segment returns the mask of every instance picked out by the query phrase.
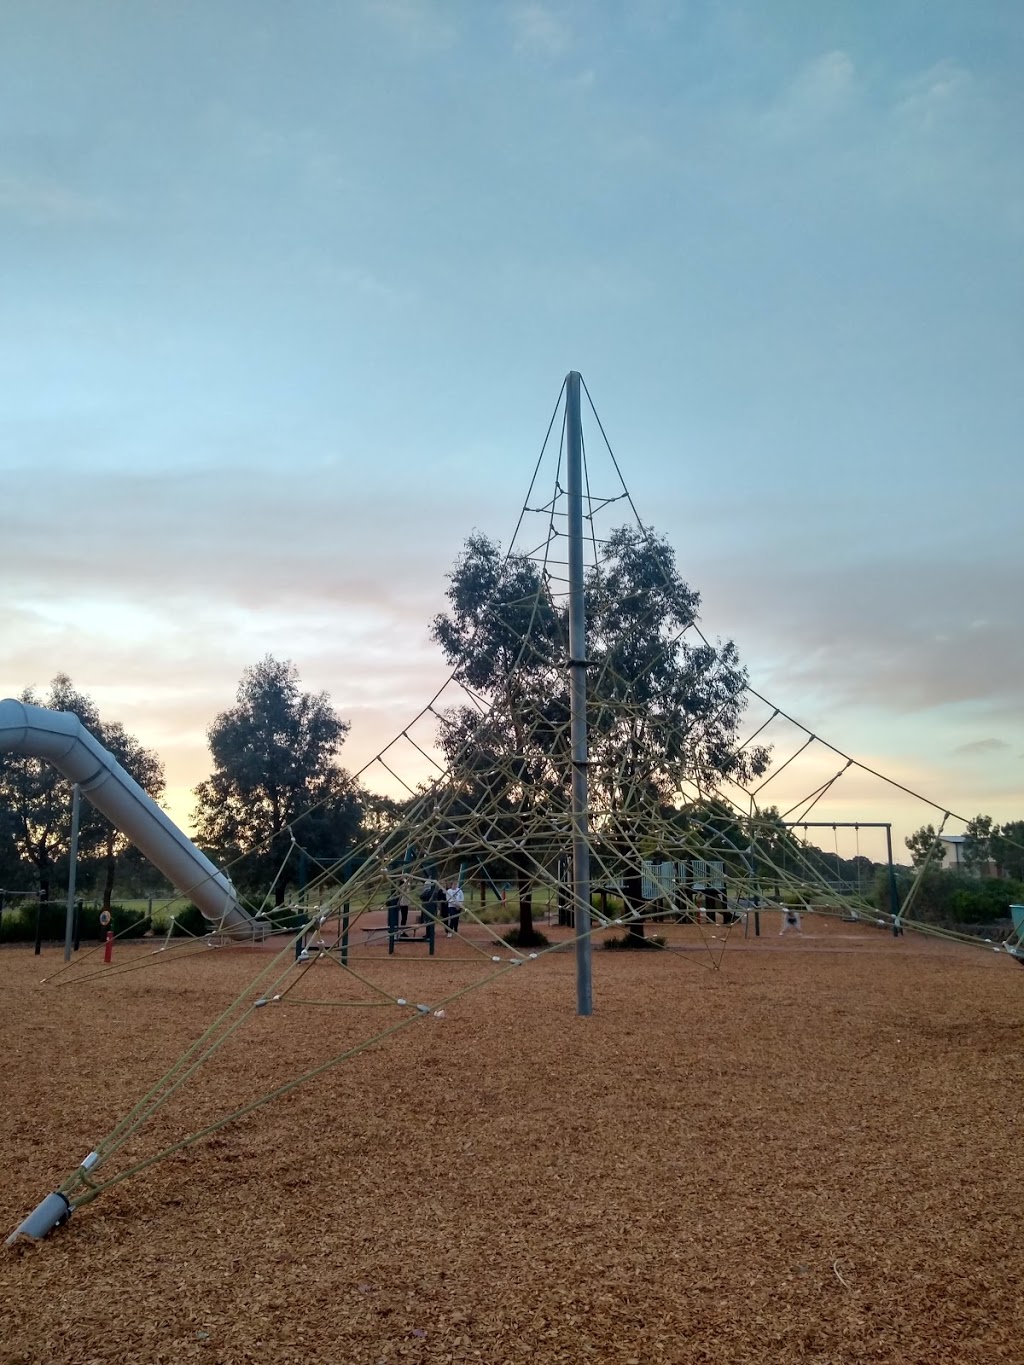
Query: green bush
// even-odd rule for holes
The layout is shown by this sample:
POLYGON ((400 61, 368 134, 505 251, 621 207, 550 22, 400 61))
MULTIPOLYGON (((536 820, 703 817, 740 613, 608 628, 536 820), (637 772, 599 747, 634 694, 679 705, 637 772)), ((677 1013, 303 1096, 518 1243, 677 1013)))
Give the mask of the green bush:
POLYGON ((130 939, 141 938, 152 930, 152 922, 148 914, 144 911, 127 910, 119 906, 111 906, 112 921, 110 926, 113 930, 116 938, 121 939, 130 939))
POLYGON ((101 908, 97 906, 83 907, 79 913, 79 937, 83 940, 103 940, 108 930, 112 930, 116 939, 129 939, 142 937, 153 927, 146 911, 127 909, 118 905, 111 905, 111 921, 109 926, 101 926, 100 921, 101 908))
MULTIPOLYGON (((6 908, 0 920, 0 943, 11 943, 33 941, 35 934, 35 905, 24 905, 14 912, 6 908)), ((48 934, 48 929, 54 922, 44 909, 43 930, 44 940, 53 936, 48 934)), ((63 924, 60 933, 63 938, 63 924)))
POLYGON ((960 922, 990 924, 1010 917, 1009 905, 1021 903, 1022 888, 1021 884, 997 879, 986 879, 975 882, 973 886, 958 888, 950 897, 950 909, 952 918, 960 922))
POLYGON ((549 938, 535 926, 528 941, 520 943, 520 930, 517 926, 503 935, 501 941, 510 948, 532 948, 548 946, 550 942, 549 938))
POLYGON ((498 903, 488 906, 480 912, 479 918, 485 923, 496 924, 518 922, 520 912, 518 901, 514 903, 508 902, 504 904, 498 903))
MULTIPOLYGON (((35 939, 37 906, 32 903, 24 903, 15 911, 5 910, 0 923, 0 943, 29 942, 35 939)), ((151 927, 149 919, 144 911, 127 910, 119 906, 111 906, 111 928, 117 938, 137 938, 143 936, 151 927)), ((41 907, 41 937, 43 942, 64 942, 66 927, 66 905, 52 900, 41 907)), ((108 929, 99 924, 100 908, 93 906, 81 906, 78 913, 78 936, 81 941, 94 942, 104 939, 108 929)))
POLYGON ((193 904, 189 904, 174 911, 173 936, 177 937, 192 936, 202 936, 210 932, 213 926, 207 921, 198 907, 193 904))
MULTIPOLYGON (((925 922, 949 925, 978 923, 989 924, 1009 917, 1009 904, 1021 902, 1024 889, 1019 882, 997 879, 979 879, 966 873, 934 868, 926 872, 913 902, 908 911, 909 918, 925 922)), ((872 901, 879 909, 887 912, 890 907, 887 868, 879 868, 876 875, 872 901)), ((915 876, 908 868, 896 868, 897 889, 901 906, 905 905, 915 876)))

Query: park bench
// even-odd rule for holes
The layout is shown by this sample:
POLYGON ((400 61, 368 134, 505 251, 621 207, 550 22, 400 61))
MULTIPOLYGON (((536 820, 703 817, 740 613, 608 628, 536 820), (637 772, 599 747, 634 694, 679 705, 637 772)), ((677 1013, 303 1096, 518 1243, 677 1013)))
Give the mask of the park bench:
POLYGON ((399 925, 399 909, 391 907, 387 912, 387 921, 385 925, 371 927, 366 930, 366 941, 368 945, 382 935, 387 935, 388 954, 393 956, 396 943, 410 943, 427 944, 429 956, 435 955, 436 918, 421 912, 421 925, 399 925), (423 933, 417 933, 417 928, 422 928, 423 933))

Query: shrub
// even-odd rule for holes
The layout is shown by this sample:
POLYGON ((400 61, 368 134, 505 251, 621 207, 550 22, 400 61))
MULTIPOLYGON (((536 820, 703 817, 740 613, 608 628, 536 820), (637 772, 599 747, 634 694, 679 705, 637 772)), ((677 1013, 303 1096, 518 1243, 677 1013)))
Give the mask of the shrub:
MULTIPOLYGON (((29 942, 35 940, 37 907, 35 903, 23 903, 17 911, 5 910, 0 923, 0 943, 29 942)), ((111 922, 109 926, 117 938, 140 938, 150 930, 152 924, 144 911, 129 910, 116 905, 111 907, 111 922)), ((66 904, 51 900, 41 907, 41 937, 44 942, 64 942, 66 927, 66 904)), ((80 906, 78 912, 78 938, 83 941, 100 941, 105 938, 108 927, 101 926, 99 906, 80 906)))
POLYGON ((972 886, 958 888, 950 898, 951 917, 959 922, 988 924, 1010 917, 1009 905, 1020 903, 1022 889, 1019 884, 997 879, 986 879, 977 882, 972 886))
MULTIPOLYGON (((932 869, 925 873, 917 894, 907 913, 911 919, 950 926, 958 924, 989 923, 1009 918, 1009 904, 1020 903, 1023 888, 1019 883, 998 879, 979 879, 968 874, 949 870, 932 869)), ((875 904, 883 911, 889 910, 887 869, 880 869, 876 878, 875 904)), ((913 881, 913 875, 906 869, 899 867, 896 871, 900 904, 905 906, 913 881)))
MULTIPOLYGON (((6 909, 0 919, 0 943, 9 943, 33 941, 35 931, 35 906, 28 905, 13 911, 6 909)), ((44 938, 47 937, 47 921, 44 911, 44 938)))
POLYGON ((510 948, 532 948, 548 946, 550 942, 549 938, 541 931, 534 927, 527 941, 521 941, 520 928, 517 926, 503 935, 501 941, 510 948))
POLYGON ((119 906, 111 906, 111 926, 115 935, 118 939, 131 939, 143 937, 152 930, 152 922, 149 916, 145 911, 127 910, 119 906))
POLYGON ((188 904, 174 913, 173 936, 202 936, 209 932, 213 927, 206 919, 198 907, 193 904, 188 904))
POLYGON ((480 912, 480 917, 483 922, 495 924, 518 922, 520 912, 518 901, 514 903, 509 902, 490 905, 480 912))
POLYGON ((118 905, 111 905, 111 921, 109 926, 101 926, 100 921, 101 908, 97 906, 82 907, 79 913, 79 937, 83 940, 101 940, 105 938, 108 929, 113 931, 116 939, 128 939, 141 937, 153 927, 147 912, 139 910, 130 910, 118 905))

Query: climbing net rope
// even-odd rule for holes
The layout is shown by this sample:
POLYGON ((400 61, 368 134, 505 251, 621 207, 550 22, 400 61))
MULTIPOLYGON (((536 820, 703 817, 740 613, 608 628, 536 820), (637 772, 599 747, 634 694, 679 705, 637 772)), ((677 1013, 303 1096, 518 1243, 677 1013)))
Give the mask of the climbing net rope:
MULTIPOLYGON (((301 927, 275 930, 284 941, 243 990, 64 1182, 60 1191, 73 1208, 511 972, 532 969, 571 943, 576 908, 566 870, 571 838, 567 580, 568 506, 563 482, 565 417, 560 394, 510 544, 503 556, 479 539, 452 578, 448 610, 434 628, 454 667, 422 711, 354 777, 403 793, 398 812, 337 861, 319 860, 292 837, 314 868, 301 900, 301 927), (151 1153, 122 1159, 136 1136, 258 1012, 287 1004, 326 1004, 399 1010, 382 1028, 369 1013, 366 1036, 151 1153), (442 962, 480 968, 424 1004, 374 975, 381 960, 353 937, 374 910, 417 904, 424 879, 480 887, 481 911, 466 903, 442 962), (507 888, 520 908, 556 905, 569 934, 549 943, 510 945, 508 927, 489 920, 481 902, 507 888), (319 999, 302 993, 324 960, 342 969, 320 978, 319 999), (297 935, 307 944, 300 961, 294 952, 297 935), (331 983, 356 992, 346 999, 331 983)), ((644 942, 675 967, 717 967, 742 916, 767 908, 814 913, 975 942, 913 915, 932 857, 926 859, 901 902, 874 903, 871 886, 841 880, 837 841, 833 864, 794 837, 790 828, 826 810, 849 812, 844 788, 869 780, 939 812, 938 835, 959 816, 868 767, 814 733, 751 686, 731 643, 711 640, 698 623, 699 598, 680 579, 670 547, 642 522, 585 385, 599 456, 583 459, 588 637, 587 686, 593 939, 644 942)), ((185 939, 103 973, 86 971, 62 979, 79 982, 209 952, 208 940, 185 939)))

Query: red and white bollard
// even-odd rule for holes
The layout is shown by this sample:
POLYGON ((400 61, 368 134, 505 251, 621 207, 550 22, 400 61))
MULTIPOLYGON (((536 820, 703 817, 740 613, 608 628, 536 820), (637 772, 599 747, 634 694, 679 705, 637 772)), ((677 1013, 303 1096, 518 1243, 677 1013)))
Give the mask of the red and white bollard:
POLYGON ((112 951, 114 939, 114 934, 112 930, 108 930, 106 935, 105 942, 103 960, 105 964, 110 964, 112 960, 112 951))

